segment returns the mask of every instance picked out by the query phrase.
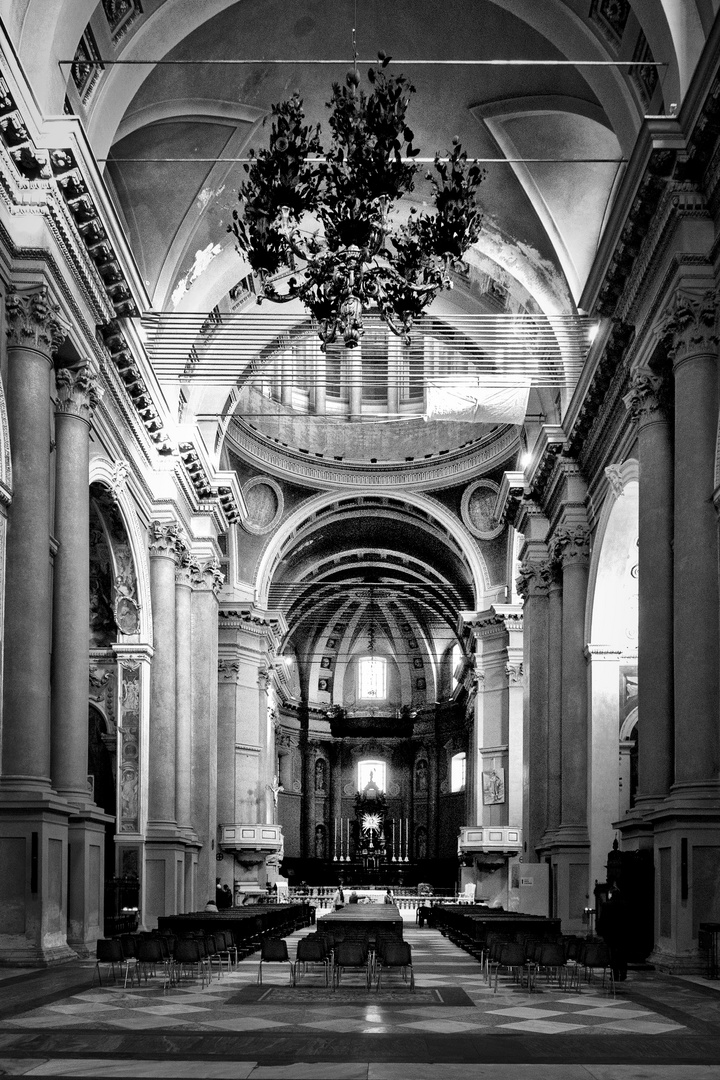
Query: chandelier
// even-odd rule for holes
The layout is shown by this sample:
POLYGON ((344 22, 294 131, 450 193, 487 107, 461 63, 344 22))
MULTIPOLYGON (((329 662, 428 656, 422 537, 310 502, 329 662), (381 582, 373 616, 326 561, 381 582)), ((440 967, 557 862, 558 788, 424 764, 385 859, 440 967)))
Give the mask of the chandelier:
POLYGON ((379 52, 380 68, 367 70, 371 92, 362 91, 356 66, 347 73, 344 87, 334 83, 329 107, 330 147, 322 148, 320 125, 307 126, 300 95, 273 106, 269 148, 249 152, 250 162, 244 165, 247 175, 239 190, 240 210, 235 209, 229 230, 235 235, 239 252, 246 256, 259 283, 258 298, 281 303, 299 299, 312 315, 318 327, 322 351, 341 338, 347 348, 357 347, 363 334, 363 314, 371 310, 380 314, 392 331, 407 344, 412 326, 441 289, 452 288, 450 269, 479 237, 481 216, 476 193, 485 173, 476 162, 469 161, 457 138, 444 158, 435 153, 434 172, 425 175, 431 182, 434 213, 419 212, 412 206, 406 223, 394 221, 393 208, 405 194, 412 192, 419 165, 405 114, 414 88, 403 75, 388 75, 384 70, 390 59, 379 52))

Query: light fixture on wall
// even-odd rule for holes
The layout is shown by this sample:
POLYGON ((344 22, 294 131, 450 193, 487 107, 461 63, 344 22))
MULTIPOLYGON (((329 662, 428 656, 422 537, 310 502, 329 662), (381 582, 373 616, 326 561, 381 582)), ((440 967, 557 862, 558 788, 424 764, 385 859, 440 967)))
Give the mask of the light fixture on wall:
POLYGON ((234 211, 230 229, 260 282, 258 301, 286 302, 299 299, 315 318, 323 348, 341 338, 348 349, 357 346, 364 332, 363 316, 370 308, 379 313, 394 333, 408 342, 411 327, 441 289, 451 288, 450 268, 479 237, 481 216, 476 193, 485 173, 476 162, 469 162, 457 138, 446 158, 435 155, 432 185, 435 214, 419 213, 412 207, 406 224, 392 222, 392 211, 403 195, 412 192, 418 167, 411 129, 406 125, 406 110, 414 88, 403 75, 387 75, 384 70, 390 58, 379 52, 380 69, 369 68, 370 94, 361 90, 356 60, 343 85, 333 84, 330 106, 331 143, 325 150, 320 140, 320 126, 306 126, 301 97, 296 92, 290 99, 273 106, 269 148, 251 152, 246 177, 238 192, 243 209, 234 211))

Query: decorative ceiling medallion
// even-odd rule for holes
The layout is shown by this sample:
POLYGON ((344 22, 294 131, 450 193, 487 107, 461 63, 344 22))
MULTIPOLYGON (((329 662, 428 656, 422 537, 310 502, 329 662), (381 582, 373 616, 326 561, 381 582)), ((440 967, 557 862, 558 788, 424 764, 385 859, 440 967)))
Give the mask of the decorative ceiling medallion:
POLYGON ((505 526, 494 517, 494 512, 499 486, 491 480, 478 480, 467 487, 462 497, 461 514, 464 523, 474 537, 484 540, 492 540, 501 534, 505 526))
POLYGON ((255 535, 264 535, 272 531, 281 519, 284 508, 284 500, 282 490, 275 480, 266 476, 256 476, 247 481, 243 487, 243 493, 247 507, 247 515, 241 522, 243 528, 248 532, 255 535))

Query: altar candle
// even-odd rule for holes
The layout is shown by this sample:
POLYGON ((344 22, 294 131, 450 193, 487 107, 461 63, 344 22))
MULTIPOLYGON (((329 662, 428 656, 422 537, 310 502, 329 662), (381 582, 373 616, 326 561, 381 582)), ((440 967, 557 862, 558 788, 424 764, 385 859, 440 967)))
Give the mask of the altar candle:
POLYGON ((409 820, 410 819, 406 818, 406 827, 405 850, 405 861, 407 861, 409 853, 408 849, 409 843, 409 820))
POLYGON ((396 854, 395 839, 395 821, 393 818, 392 825, 392 849, 393 861, 395 861, 396 854))

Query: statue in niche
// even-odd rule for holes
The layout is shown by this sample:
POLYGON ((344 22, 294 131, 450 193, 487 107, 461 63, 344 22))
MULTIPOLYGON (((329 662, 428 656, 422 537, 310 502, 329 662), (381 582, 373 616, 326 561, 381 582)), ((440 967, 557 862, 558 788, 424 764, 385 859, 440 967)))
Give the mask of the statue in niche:
POLYGON ((325 827, 320 824, 316 826, 315 833, 315 857, 318 859, 325 859, 325 840, 326 834, 325 827))
POLYGON ((423 827, 419 827, 416 832, 416 856, 418 860, 423 860, 427 858, 427 830, 423 827))
POLYGON ((415 771, 415 785, 417 794, 423 794, 427 793, 428 787, 428 762, 424 759, 417 760, 415 771))
POLYGON ((326 792, 326 776, 327 768, 325 760, 321 758, 318 758, 315 764, 315 792, 326 792))

